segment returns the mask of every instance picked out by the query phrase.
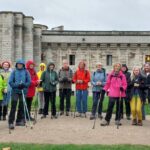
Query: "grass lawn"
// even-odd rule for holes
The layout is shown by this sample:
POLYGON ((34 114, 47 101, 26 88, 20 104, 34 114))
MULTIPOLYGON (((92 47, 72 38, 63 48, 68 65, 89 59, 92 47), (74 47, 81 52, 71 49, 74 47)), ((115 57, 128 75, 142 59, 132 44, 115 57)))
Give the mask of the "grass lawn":
MULTIPOLYGON (((103 112, 106 112, 108 104, 108 97, 105 97, 103 104, 103 112)), ((89 96, 88 99, 88 111, 91 111, 92 105, 92 96, 89 96)), ((73 95, 71 98, 71 110, 74 111, 75 107, 75 98, 73 95)), ((150 114, 150 105, 146 104, 145 106, 146 114, 150 114)), ((56 99, 56 106, 58 112, 59 110, 59 96, 57 96, 56 99)), ((35 98, 33 103, 32 108, 34 108, 35 104, 35 99, 37 98, 35 98)), ((115 106, 114 109, 115 111, 115 106)))
POLYGON ((11 147, 11 150, 149 150, 150 148, 150 146, 134 145, 113 145, 109 146, 103 145, 57 145, 41 144, 43 145, 37 144, 0 144, 0 149, 4 148, 5 147, 11 147))

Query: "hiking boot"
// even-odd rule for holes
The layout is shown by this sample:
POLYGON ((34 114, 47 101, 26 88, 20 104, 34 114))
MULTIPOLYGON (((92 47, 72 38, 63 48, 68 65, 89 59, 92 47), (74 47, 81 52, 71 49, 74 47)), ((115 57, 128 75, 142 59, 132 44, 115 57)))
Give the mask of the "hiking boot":
POLYGON ((85 117, 86 119, 86 113, 84 113, 80 115, 82 116, 80 117, 85 117))
POLYGON ((12 124, 13 123, 9 124, 9 129, 13 130, 14 129, 14 125, 12 124))
POLYGON ((95 118, 94 114, 93 116, 92 114, 90 117, 90 120, 94 120, 95 118))
POLYGON ((67 116, 69 116, 69 112, 67 110, 66 115, 67 116))
POLYGON ((46 117, 46 115, 42 115, 41 118, 41 119, 45 119, 46 117))
POLYGON ((57 115, 53 115, 52 114, 51 119, 57 119, 58 118, 57 115))
POLYGON ((30 116, 30 121, 35 121, 35 119, 31 117, 30 116))
POLYGON ((98 114, 98 119, 99 117, 102 121, 103 118, 104 117, 100 114, 98 114))
POLYGON ((133 118, 132 125, 137 125, 137 121, 138 120, 134 119, 133 118))
POLYGON ((143 120, 138 120, 137 126, 138 125, 139 126, 143 126, 142 121, 143 120))
POLYGON ((25 126, 25 122, 23 121, 19 122, 16 122, 16 126, 25 126))
POLYGON ((43 109, 39 109, 38 114, 43 114, 43 109))
POLYGON ((115 125, 117 125, 121 126, 123 124, 119 121, 115 121, 115 125))
POLYGON ((6 121, 6 116, 3 116, 3 121, 6 121))
POLYGON ((64 111, 60 111, 60 116, 64 115, 64 111))
POLYGON ((105 120, 99 125, 104 126, 108 126, 109 124, 109 122, 105 120))
POLYGON ((128 119, 126 120, 131 120, 130 116, 125 117, 128 119))
POLYGON ((81 117, 82 115, 82 114, 78 112, 76 115, 76 117, 81 117))

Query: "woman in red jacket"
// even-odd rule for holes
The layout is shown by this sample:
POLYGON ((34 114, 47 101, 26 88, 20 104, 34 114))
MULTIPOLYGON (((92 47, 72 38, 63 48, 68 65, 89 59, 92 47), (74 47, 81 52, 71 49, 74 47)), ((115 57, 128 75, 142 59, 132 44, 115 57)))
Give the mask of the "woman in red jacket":
POLYGON ((79 64, 78 70, 75 73, 73 77, 73 81, 76 85, 76 104, 77 110, 78 112, 77 117, 82 117, 82 112, 85 116, 86 118, 87 106, 88 92, 87 88, 88 90, 88 83, 90 80, 90 75, 89 71, 85 69, 85 62, 83 61, 82 60, 79 64))
MULTIPOLYGON (((29 60, 28 62, 27 60, 26 67, 29 72, 31 79, 31 83, 28 89, 27 95, 26 98, 27 107, 29 112, 30 119, 31 121, 35 120, 31 117, 30 111, 31 112, 32 101, 35 94, 36 87, 39 83, 38 77, 34 68, 35 65, 33 61, 31 60, 29 60)), ((29 119, 28 117, 27 115, 27 119, 29 119)))

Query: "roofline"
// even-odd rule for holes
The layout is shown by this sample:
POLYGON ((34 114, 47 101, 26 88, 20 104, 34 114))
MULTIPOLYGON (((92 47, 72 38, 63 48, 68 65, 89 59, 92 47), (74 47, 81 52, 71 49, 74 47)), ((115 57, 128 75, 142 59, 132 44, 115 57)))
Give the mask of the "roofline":
POLYGON ((55 35, 70 36, 150 36, 150 31, 119 31, 115 30, 109 31, 82 31, 68 30, 58 31, 54 30, 56 31, 52 30, 43 30, 42 33, 42 35, 55 35))

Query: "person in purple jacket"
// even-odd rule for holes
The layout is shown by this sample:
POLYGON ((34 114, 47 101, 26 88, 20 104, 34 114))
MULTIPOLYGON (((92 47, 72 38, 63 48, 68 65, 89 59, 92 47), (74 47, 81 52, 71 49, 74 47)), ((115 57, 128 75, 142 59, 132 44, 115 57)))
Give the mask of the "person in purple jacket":
POLYGON ((106 84, 104 87, 104 89, 107 93, 109 91, 108 95, 109 97, 109 101, 106 115, 105 119, 101 124, 101 126, 105 126, 109 125, 112 115, 113 109, 116 102, 116 116, 115 121, 116 119, 116 124, 121 125, 120 120, 120 112, 119 114, 120 106, 120 101, 121 97, 125 97, 126 95, 125 96, 125 91, 127 87, 127 83, 125 75, 122 73, 121 68, 121 64, 119 63, 115 63, 113 67, 113 71, 109 74, 107 79, 106 84))

